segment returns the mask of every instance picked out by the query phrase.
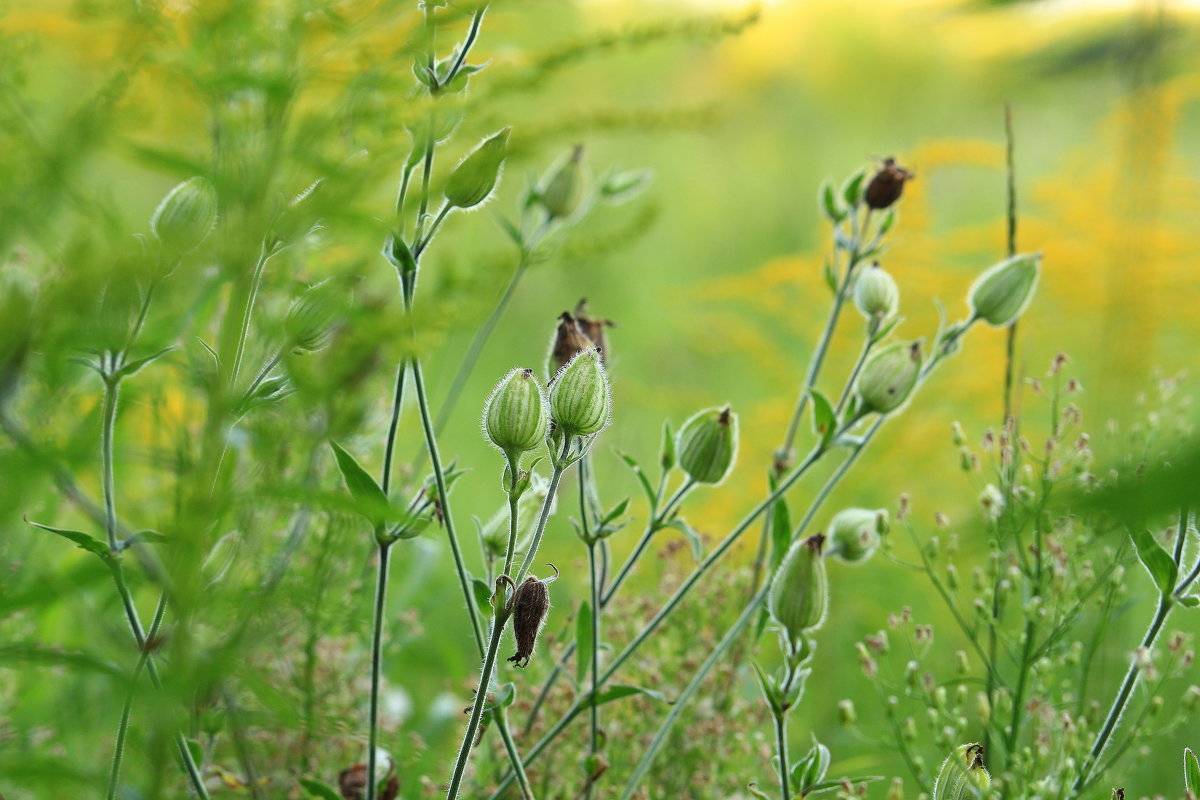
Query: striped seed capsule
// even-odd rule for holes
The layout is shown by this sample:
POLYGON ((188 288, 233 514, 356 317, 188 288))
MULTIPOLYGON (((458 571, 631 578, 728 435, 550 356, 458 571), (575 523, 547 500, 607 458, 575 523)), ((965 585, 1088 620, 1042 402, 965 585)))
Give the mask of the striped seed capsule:
POLYGON ((718 484, 729 474, 735 460, 738 441, 738 417, 726 406, 721 409, 714 407, 699 412, 687 420, 680 429, 676 444, 679 465, 691 479, 699 483, 718 484))
POLYGON ((978 742, 959 746, 947 757, 940 770, 935 782, 932 795, 932 800, 976 800, 985 796, 991 784, 990 776, 983 762, 983 747, 978 742))
POLYGON ((920 375, 922 360, 920 341, 909 343, 897 343, 875 354, 865 365, 856 382, 856 387, 860 402, 859 408, 864 412, 889 413, 899 408, 905 403, 915 386, 920 375))
POLYGON ((610 418, 611 394, 607 376, 598 349, 590 347, 575 355, 570 362, 559 371, 553 380, 550 392, 550 410, 551 418, 560 431, 568 435, 585 436, 598 433, 606 427, 610 418))
POLYGON ((822 554, 825 537, 819 533, 807 539, 795 542, 780 565, 773 580, 768 599, 769 614, 787 633, 791 641, 798 641, 803 633, 820 627, 825 619, 828 602, 828 581, 825 563, 822 554))
POLYGON ((484 430, 486 439, 512 458, 539 447, 546 438, 548 427, 547 404, 544 391, 531 370, 516 368, 509 372, 497 385, 486 402, 484 414, 484 430))

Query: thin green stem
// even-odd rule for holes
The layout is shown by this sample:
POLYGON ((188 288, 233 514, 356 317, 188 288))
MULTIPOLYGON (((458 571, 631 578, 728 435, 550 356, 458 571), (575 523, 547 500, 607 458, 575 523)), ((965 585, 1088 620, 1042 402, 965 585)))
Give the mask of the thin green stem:
POLYGON ((390 487, 396 437, 403 400, 406 369, 406 361, 402 359, 398 365, 393 396, 392 407, 386 441, 381 484, 384 495, 388 494, 390 487))
POLYGON ((530 782, 508 725, 506 709, 498 708, 493 711, 497 723, 497 727, 510 761, 515 771, 517 781, 522 793, 523 800, 534 800, 534 796, 530 782))
POLYGON ((447 800, 456 800, 459 794, 466 766, 468 762, 486 702, 502 633, 508 618, 508 609, 502 609, 494 616, 491 634, 481 669, 480 678, 463 741, 455 764, 447 794, 447 800))
POLYGON ((105 510, 105 529, 109 550, 115 552, 118 548, 114 481, 114 431, 120 388, 120 379, 106 376, 104 380, 103 414, 102 425, 102 488, 105 510))
POLYGON ((790 800, 790 788, 788 758, 788 750, 786 717, 783 712, 776 712, 774 716, 780 778, 782 800, 790 800))
MULTIPOLYGON (((545 501, 544 500, 536 526, 520 568, 514 580, 514 584, 519 587, 525 579, 531 567, 534 558, 542 540, 553 500, 566 467, 560 464, 555 464, 552 471, 545 501)), ((564 437, 564 457, 570 442, 570 437, 564 437)))
MULTIPOLYGON (((579 471, 579 496, 582 537, 587 545, 589 565, 591 613, 590 682, 591 690, 589 708, 590 752, 593 757, 599 752, 599 705, 597 701, 599 690, 599 653, 601 645, 600 621, 601 613, 601 590, 596 553, 597 543, 592 537, 588 520, 589 512, 587 505, 587 482, 590 476, 587 471, 587 458, 580 460, 579 471)), ((584 792, 586 798, 591 798, 594 781, 589 773, 584 792)))
POLYGON ((865 340, 859 355, 839 398, 834 415, 840 415, 856 385, 857 378, 875 344, 875 338, 880 326, 881 319, 875 316, 868 324, 865 340))
POLYGON ((378 562, 372 631, 370 691, 369 707, 367 770, 367 787, 366 800, 375 800, 377 792, 376 769, 378 738, 378 714, 380 681, 382 666, 382 646, 390 543, 381 543, 378 548, 378 562))
MULTIPOLYGON (((106 800, 114 800, 116 795, 133 702, 136 692, 137 681, 149 657, 149 648, 143 648, 132 672, 119 723, 106 795, 106 800)), ((150 641, 154 641, 162 622, 166 605, 166 595, 164 592, 160 597, 154 613, 148 635, 150 641)))

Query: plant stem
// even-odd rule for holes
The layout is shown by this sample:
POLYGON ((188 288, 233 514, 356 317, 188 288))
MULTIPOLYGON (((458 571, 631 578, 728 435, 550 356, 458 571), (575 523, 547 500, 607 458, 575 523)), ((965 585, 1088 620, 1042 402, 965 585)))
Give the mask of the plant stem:
POLYGON ((106 376, 104 380, 103 418, 102 423, 102 488, 105 510, 105 528, 109 550, 115 553, 118 547, 116 528, 116 521, 114 479, 114 430, 120 387, 120 379, 106 376))
MULTIPOLYGON (((601 645, 600 633, 601 601, 601 588, 596 555, 597 543, 592 537, 588 520, 587 495, 587 482, 590 476, 586 469, 588 461, 586 457, 579 462, 579 492, 582 535, 588 549, 591 613, 590 684, 591 688, 590 715, 590 753, 593 757, 599 752, 599 714, 597 701, 599 688, 599 652, 601 645)), ((589 770, 584 792, 585 798, 591 799, 594 782, 589 770)))
POLYGON ((507 716, 506 709, 498 708, 493 711, 497 724, 497 728, 503 742, 510 761, 515 771, 517 781, 522 792, 523 800, 534 800, 534 795, 527 775, 507 722, 507 716))
POLYGON ((857 378, 875 343, 875 338, 880 326, 880 321, 877 316, 869 322, 863 347, 839 398, 835 411, 835 415, 840 415, 855 387, 857 378))
MULTIPOLYGON (((1017 203, 1015 183, 1014 146, 1011 105, 1005 103, 1005 115, 1007 194, 1007 254, 1011 259, 1016 253, 1017 211, 1017 203)), ((1017 319, 1008 326, 1006 341, 1006 357, 1004 395, 1004 414, 1005 422, 1013 413, 1013 398, 1016 340, 1017 334, 1017 319)))
POLYGON ((776 740, 777 746, 782 800, 790 800, 790 790, 786 720, 786 715, 782 712, 774 713, 776 740))
POLYGON ((382 665, 382 644, 390 543, 380 543, 378 549, 378 562, 372 633, 371 662, 371 679, 369 706, 367 774, 367 800, 375 800, 377 790, 376 769, 376 754, 378 738, 378 720, 379 688, 382 665))
POLYGON ((455 765, 447 794, 447 800, 457 800, 466 766, 470 755, 486 701, 499 645, 505 624, 508 618, 508 609, 502 609, 494 616, 491 634, 481 669, 480 679, 472 707, 466 731, 455 765))
MULTIPOLYGON (((115 800, 132 706, 136 691, 136 684, 149 656, 149 650, 143 647, 130 678, 130 682, 120 717, 106 796, 106 800, 115 800)), ((166 604, 166 593, 159 598, 148 634, 151 641, 156 637, 164 615, 166 604)))
POLYGON ((395 442, 403 400, 404 387, 406 370, 406 361, 402 359, 398 365, 393 398, 391 415, 386 440, 384 460, 382 471, 381 487, 385 496, 389 493, 395 442))

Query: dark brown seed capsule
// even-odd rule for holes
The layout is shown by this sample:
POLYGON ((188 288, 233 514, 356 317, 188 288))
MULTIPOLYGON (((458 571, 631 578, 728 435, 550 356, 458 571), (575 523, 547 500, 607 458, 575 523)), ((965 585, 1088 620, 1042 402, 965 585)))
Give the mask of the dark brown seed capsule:
POLYGON ((560 316, 553 343, 548 367, 549 375, 551 379, 578 353, 592 346, 592 342, 584 332, 582 327, 572 314, 564 311, 560 316))
POLYGON ((897 164, 894 159, 889 157, 884 160, 880 168, 871 179, 866 188, 864 195, 864 199, 868 208, 878 210, 886 209, 892 205, 900 198, 906 181, 916 178, 914 174, 897 164))
POLYGON ((615 325, 611 320, 601 319, 587 315, 587 298, 580 300, 574 311, 574 315, 577 325, 583 333, 600 352, 602 364, 607 365, 607 345, 605 333, 605 329, 615 325))
POLYGON ((507 660, 521 668, 525 667, 534 651, 538 634, 547 614, 549 603, 549 595, 547 585, 542 581, 534 577, 528 577, 515 593, 512 603, 513 629, 518 651, 507 660))

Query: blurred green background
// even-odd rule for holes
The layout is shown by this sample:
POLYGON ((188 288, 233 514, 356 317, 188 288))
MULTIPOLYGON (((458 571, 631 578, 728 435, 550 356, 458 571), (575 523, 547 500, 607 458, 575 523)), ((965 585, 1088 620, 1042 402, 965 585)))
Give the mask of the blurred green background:
MULTIPOLYGON (((592 170, 651 168, 654 185, 630 205, 598 209, 531 270, 484 353, 440 442, 443 454, 470 469, 454 489, 456 516, 476 562, 470 517, 486 520, 502 507, 499 459, 479 435, 479 412, 492 383, 514 365, 542 366, 556 317, 585 296, 595 314, 609 319, 615 415, 594 459, 603 496, 611 503, 638 490, 614 450, 653 464, 664 418, 677 424, 698 408, 728 402, 742 415, 739 467, 722 488, 696 492, 686 517, 714 541, 764 494, 768 469, 829 301, 820 266, 831 246, 815 200, 818 185, 890 155, 914 171, 884 263, 902 287, 903 336, 933 336, 939 299, 957 316, 974 275, 1005 255, 1004 103, 1014 116, 1020 248, 1045 254, 1040 292, 1021 325, 1019 375, 1040 379, 1060 351, 1085 390, 1077 400, 1101 460, 1113 454, 1104 430, 1124 431, 1159 408, 1160 380, 1191 368, 1198 343, 1200 296, 1200 5, 1178 3, 791 0, 771 3, 494 2, 473 60, 492 62, 477 78, 481 100, 449 147, 457 153, 500 125, 513 124, 515 152, 499 196, 482 212, 451 218, 422 267, 429 294, 420 346, 436 406, 474 332, 503 290, 515 260, 494 216, 512 212, 525 181, 577 142, 586 145, 592 170)), ((238 76, 221 58, 269 71, 272 57, 303 65, 295 113, 283 185, 296 193, 334 163, 361 184, 344 207, 331 208, 327 248, 283 259, 269 272, 263 325, 278 319, 299 282, 336 274, 357 276, 370 313, 361 320, 367 338, 395 331, 399 312, 371 220, 386 213, 407 147, 408 54, 401 47, 420 17, 396 2, 313 4, 304 41, 264 24, 238 35, 236 4, 168 2, 152 27, 132 4, 99 0, 4 3, 1 20, 0 224, 7 292, 30 291, 42 300, 32 320, 13 309, 0 322, 12 342, 36 328, 31 357, 12 400, 13 413, 98 496, 98 383, 69 359, 85 346, 97 288, 114 268, 107 256, 130 246, 164 193, 211 157, 205 93, 238 76)), ((897 424, 891 425, 829 504, 892 507, 908 492, 923 526, 942 510, 965 539, 978 534, 977 487, 962 474, 948 431, 958 419, 972 442, 1000 422, 1004 334, 979 329, 897 424)), ((468 703, 474 658, 443 537, 436 531, 400 548, 389 607, 399 629, 387 649, 386 681, 397 690, 391 749, 404 753, 407 793, 420 797, 418 775, 440 776, 458 733, 457 710, 468 703)), ((81 526, 79 515, 60 499, 47 469, 0 444, 0 631, 5 639, 85 650, 119 663, 126 643, 104 576, 83 567, 85 556, 28 529, 21 517, 81 526)), ((85 787, 105 761, 119 696, 106 676, 30 663, 0 658, 0 791, 11 797, 62 797, 47 770, 85 787)), ((880 560, 832 575, 837 624, 823 633, 812 695, 796 727, 825 731, 838 759, 868 772, 895 773, 897 761, 836 732, 836 699, 865 693, 852 645, 905 605, 920 619, 945 624, 935 597, 894 566, 880 560)), ((172 367, 145 372, 125 394, 118 465, 123 509, 140 526, 169 513, 172 463, 203 421, 188 369, 196 348, 184 341, 172 367)), ((329 673, 339 692, 361 690, 370 593, 367 532, 337 531, 336 551, 347 565, 332 578, 301 572, 284 597, 308 598, 314 580, 335 580, 327 589, 349 674, 329 673)), ((404 346, 386 343, 342 402, 355 408, 341 438, 366 464, 380 460, 394 362, 404 346)), ((149 338, 169 343, 217 297, 212 269, 197 263, 168 290, 149 321, 149 338)), ((317 447, 305 408, 249 432, 238 456, 250 490, 277 451, 317 447)), ((565 572, 554 605, 566 615, 586 590, 585 554, 562 511, 551 523, 543 555, 565 572)), ((1165 761, 1137 760, 1123 779, 1139 795, 1180 793, 1174 746, 1165 761)), ((296 631, 280 622, 282 639, 250 643, 239 656, 270 686, 296 631)), ((352 716, 327 731, 323 768, 353 759, 362 721, 352 716)), ((1133 607, 1100 670, 1114 683, 1147 615, 1133 607)), ((828 380, 841 378, 858 345, 860 319, 850 313, 835 339, 828 380)), ((246 514, 235 518, 261 563, 282 523, 246 514)), ((401 418, 400 461, 422 446, 417 418, 410 407, 401 418)), ((648 602, 658 596, 659 557, 646 560, 637 587, 648 602)), ((218 630, 244 613, 231 593, 209 620, 218 630)), ((632 528, 612 541, 618 561, 632 545, 632 528)), ((1024 391, 1036 435, 1042 400, 1024 391)), ((754 555, 755 535, 734 556, 745 567, 754 555)), ((1193 723, 1178 742, 1200 745, 1200 723, 1193 723)), ((765 762, 741 780, 769 780, 765 762)), ((1196 378, 1183 373, 1177 393, 1187 395, 1196 378)), ((336 476, 324 470, 321 487, 336 490, 336 476)), ((1194 417, 1175 397, 1170 412, 1194 417)))

